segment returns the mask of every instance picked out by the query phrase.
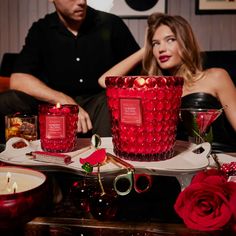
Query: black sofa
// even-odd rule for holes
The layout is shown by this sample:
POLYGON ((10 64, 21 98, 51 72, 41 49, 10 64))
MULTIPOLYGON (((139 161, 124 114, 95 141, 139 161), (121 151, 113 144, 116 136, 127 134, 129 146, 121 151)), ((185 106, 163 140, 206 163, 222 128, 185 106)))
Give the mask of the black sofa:
POLYGON ((204 68, 218 67, 223 68, 228 72, 235 85, 236 85, 236 50, 232 50, 234 51, 207 51, 203 53, 203 64, 204 68))
MULTIPOLYGON (((236 84, 236 50, 231 50, 233 51, 207 51, 203 52, 203 62, 204 68, 219 67, 226 69, 230 75, 235 84, 236 84)), ((2 58, 2 61, 0 65, 0 76, 10 76, 14 63, 17 58, 18 54, 16 53, 5 53, 2 58)))

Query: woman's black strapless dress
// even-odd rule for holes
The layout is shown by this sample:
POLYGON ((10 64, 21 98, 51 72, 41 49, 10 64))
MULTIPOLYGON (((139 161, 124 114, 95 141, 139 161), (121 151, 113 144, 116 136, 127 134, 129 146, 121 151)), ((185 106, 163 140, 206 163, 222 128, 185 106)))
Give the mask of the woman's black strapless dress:
MULTIPOLYGON (((225 116, 224 112, 213 122, 212 126, 213 134, 213 140, 212 147, 214 151, 225 152, 231 152, 236 151, 236 133, 231 126, 225 116)), ((222 108, 222 106, 218 100, 217 99, 217 98, 210 94, 206 93, 198 92, 199 93, 195 93, 184 96, 181 100, 181 108, 201 108, 214 109, 218 109, 222 108)), ((187 140, 188 136, 187 131, 182 122, 180 122, 177 132, 177 139, 183 140, 187 140)))

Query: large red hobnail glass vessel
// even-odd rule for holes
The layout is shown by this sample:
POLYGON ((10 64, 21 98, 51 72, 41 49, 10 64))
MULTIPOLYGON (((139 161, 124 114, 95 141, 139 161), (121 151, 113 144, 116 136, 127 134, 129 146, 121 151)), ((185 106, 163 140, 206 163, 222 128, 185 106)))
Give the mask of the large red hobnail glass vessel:
POLYGON ((78 117, 78 112, 79 110, 78 105, 57 105, 57 106, 49 104, 43 104, 39 106, 39 124, 40 132, 41 146, 44 151, 55 152, 69 152, 74 150, 76 146, 76 138, 78 117))
POLYGON ((107 96, 108 106, 111 114, 112 122, 112 136, 114 148, 114 152, 121 158, 137 161, 155 161, 164 160, 173 157, 174 152, 173 149, 176 138, 176 131, 179 114, 183 83, 183 77, 163 76, 108 76, 105 81, 107 88, 107 96))

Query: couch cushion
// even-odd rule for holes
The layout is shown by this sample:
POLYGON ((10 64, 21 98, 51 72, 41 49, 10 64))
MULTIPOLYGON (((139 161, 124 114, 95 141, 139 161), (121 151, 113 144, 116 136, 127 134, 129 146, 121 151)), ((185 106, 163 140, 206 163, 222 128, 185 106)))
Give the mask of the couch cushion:
POLYGON ((17 58, 19 54, 17 53, 5 53, 3 56, 2 61, 0 67, 0 76, 10 77, 9 76, 11 75, 13 68, 14 65, 17 58))
POLYGON ((6 77, 0 76, 0 92, 3 92, 9 89, 10 82, 10 78, 8 77, 6 77))
POLYGON ((236 51, 234 50, 230 51, 207 51, 204 53, 203 54, 204 64, 203 62, 204 68, 208 68, 215 67, 224 68, 229 74, 235 85, 236 85, 236 51))

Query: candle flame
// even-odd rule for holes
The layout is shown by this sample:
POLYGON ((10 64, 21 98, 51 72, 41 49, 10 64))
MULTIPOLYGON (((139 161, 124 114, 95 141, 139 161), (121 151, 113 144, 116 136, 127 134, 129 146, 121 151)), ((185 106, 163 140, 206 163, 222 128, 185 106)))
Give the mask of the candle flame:
POLYGON ((14 182, 12 187, 13 189, 13 193, 16 193, 18 187, 16 183, 17 182, 14 182))
POLYGON ((58 102, 57 104, 56 102, 56 108, 60 108, 61 106, 62 105, 58 102))
POLYGON ((10 172, 7 172, 6 179, 7 179, 7 183, 9 183, 10 182, 11 174, 10 172))

